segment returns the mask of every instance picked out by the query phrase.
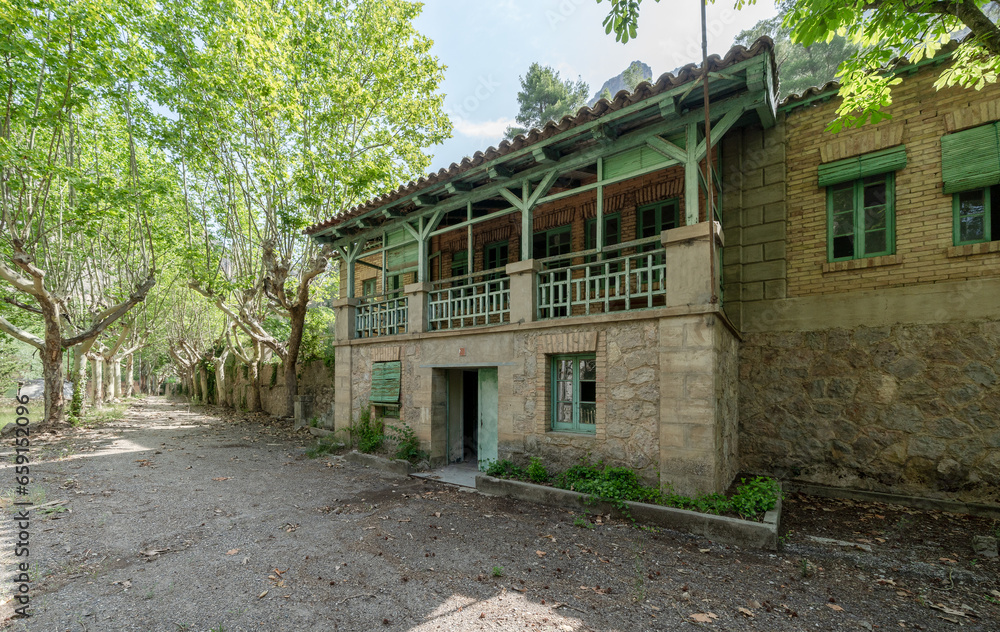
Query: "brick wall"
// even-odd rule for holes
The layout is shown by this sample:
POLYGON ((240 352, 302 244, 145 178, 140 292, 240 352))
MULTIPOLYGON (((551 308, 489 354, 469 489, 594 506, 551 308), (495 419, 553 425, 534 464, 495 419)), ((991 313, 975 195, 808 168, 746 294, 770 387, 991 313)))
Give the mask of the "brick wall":
POLYGON ((787 255, 789 297, 800 297, 989 276, 1000 274, 1000 255, 986 247, 953 249, 952 196, 942 191, 940 138, 956 126, 983 123, 990 106, 1000 98, 1000 86, 991 85, 980 91, 953 88, 937 91, 932 87, 941 66, 929 66, 893 88, 893 104, 887 110, 893 119, 835 135, 821 131, 835 115, 838 99, 795 109, 787 114, 787 192, 789 201, 787 255), (827 265, 826 190, 817 185, 817 169, 822 162, 858 155, 900 143, 906 144, 907 166, 895 175, 896 255, 827 265), (982 109, 986 114, 975 116, 982 109))

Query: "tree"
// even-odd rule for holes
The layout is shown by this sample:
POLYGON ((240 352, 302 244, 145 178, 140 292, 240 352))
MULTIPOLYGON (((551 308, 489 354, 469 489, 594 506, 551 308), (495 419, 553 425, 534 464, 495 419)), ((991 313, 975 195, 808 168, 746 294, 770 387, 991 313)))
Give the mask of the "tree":
POLYGON ((451 129, 438 88, 444 69, 430 53, 431 42, 413 28, 419 5, 401 0, 314 0, 302 3, 271 3, 260 0, 191 0, 168 5, 160 25, 164 82, 160 87, 161 99, 178 117, 171 127, 173 147, 181 162, 186 210, 202 225, 189 246, 191 269, 189 286, 207 298, 250 342, 244 349, 235 343, 230 350, 255 371, 264 346, 282 361, 286 388, 284 415, 292 415, 297 389, 297 367, 312 286, 327 269, 329 253, 301 233, 304 227, 423 174, 431 159, 422 149, 446 138, 451 129), (267 325, 272 315, 288 323, 287 337, 267 325))
MULTIPOLYGON (((935 55, 963 29, 968 31, 951 55, 952 62, 942 69, 935 85, 938 89, 954 85, 979 89, 990 83, 995 83, 1000 75, 1000 30, 990 0, 801 0, 794 0, 783 21, 795 43, 808 47, 817 42, 831 42, 836 35, 841 35, 858 48, 839 66, 841 104, 838 109, 838 119, 829 125, 832 131, 879 121, 889 116, 882 110, 891 104, 891 88, 901 80, 889 71, 904 60, 914 63, 935 55)), ((610 0, 611 9, 604 22, 608 33, 615 32, 618 41, 626 42, 636 36, 641 0, 610 0)), ((755 0, 736 0, 736 9, 755 2, 755 0)))
POLYGON ((785 17, 793 7, 795 0, 782 0, 777 3, 778 15, 758 22, 751 28, 743 31, 736 36, 735 43, 747 47, 762 36, 769 36, 775 43, 775 59, 778 70, 780 95, 801 93, 810 87, 822 85, 835 78, 838 66, 856 51, 858 47, 842 36, 836 35, 828 41, 818 41, 807 47, 792 42, 791 29, 783 23, 785 17))
POLYGON ((540 66, 537 62, 531 64, 526 74, 520 78, 521 89, 517 96, 520 108, 515 119, 519 126, 509 126, 505 133, 505 137, 510 139, 533 128, 540 127, 550 120, 557 121, 567 115, 573 114, 586 103, 589 88, 587 84, 579 79, 575 82, 561 79, 559 73, 549 66, 540 66))
POLYGON ((643 71, 642 65, 637 61, 633 61, 627 69, 623 73, 622 78, 628 91, 633 93, 639 84, 647 79, 643 71))
POLYGON ((9 302, 39 323, 39 335, 0 316, 0 330, 39 350, 45 384, 44 424, 62 421, 64 409, 62 358, 64 350, 91 343, 144 299, 156 280, 151 217, 165 210, 162 194, 169 189, 170 172, 162 155, 144 143, 137 120, 145 110, 135 91, 151 56, 144 37, 145 21, 155 8, 142 0, 123 4, 105 0, 34 0, 0 6, 0 19, 5 24, 0 49, 2 92, 0 126, 0 290, 9 302))

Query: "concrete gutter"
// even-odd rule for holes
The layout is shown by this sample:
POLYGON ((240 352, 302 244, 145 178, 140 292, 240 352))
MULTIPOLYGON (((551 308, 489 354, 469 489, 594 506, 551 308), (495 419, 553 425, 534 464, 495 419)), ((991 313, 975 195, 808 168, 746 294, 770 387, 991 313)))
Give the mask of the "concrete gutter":
POLYGON ((346 454, 344 457, 346 461, 374 469, 404 476, 408 476, 413 472, 409 461, 398 459, 388 459, 369 454, 364 454, 355 450, 346 454))
POLYGON ((1000 506, 986 504, 916 496, 899 495, 891 493, 847 488, 832 487, 809 483, 792 482, 784 483, 790 491, 815 496, 905 506, 921 509, 942 511, 952 513, 973 515, 1000 519, 1000 506))
MULTIPOLYGON (((625 502, 634 522, 700 535, 717 542, 751 548, 778 550, 778 526, 781 520, 781 497, 776 506, 765 514, 763 522, 754 522, 658 505, 625 502)), ((586 503, 584 494, 563 489, 497 478, 480 473, 476 478, 476 489, 481 493, 491 496, 499 496, 592 513, 610 514, 627 519, 615 506, 604 502, 586 503)))
MULTIPOLYGON (((631 518, 638 523, 653 525, 702 536, 717 542, 745 547, 777 550, 781 508, 780 496, 774 509, 766 513, 763 523, 637 502, 626 502, 631 518)), ((480 473, 476 478, 476 489, 483 494, 498 496, 592 513, 610 514, 627 519, 615 506, 604 502, 586 503, 584 494, 576 492, 512 480, 494 478, 480 473)))

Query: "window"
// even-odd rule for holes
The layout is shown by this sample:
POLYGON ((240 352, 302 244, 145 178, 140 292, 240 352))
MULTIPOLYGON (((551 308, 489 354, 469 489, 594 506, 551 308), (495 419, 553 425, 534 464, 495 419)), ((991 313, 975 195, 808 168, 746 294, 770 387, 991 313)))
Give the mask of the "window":
MULTIPOLYGON (((618 213, 604 216, 604 246, 620 244, 620 217, 618 213)), ((585 225, 585 248, 588 250, 594 249, 598 247, 597 243, 596 218, 588 219, 585 225)), ((588 262, 597 260, 596 256, 588 256, 588 262)), ((619 255, 616 253, 609 253, 609 259, 619 255)))
MULTIPOLYGON (((636 238, 639 239, 657 236, 664 230, 676 228, 680 225, 679 218, 679 202, 676 198, 641 207, 637 211, 637 225, 636 238)), ((657 248, 657 244, 647 244, 638 250, 643 252, 657 248)))
POLYGON ((393 419, 398 420, 400 417, 400 407, 397 405, 379 405, 375 407, 375 411, 376 417, 381 418, 393 419))
POLYGON ((485 269, 493 269, 503 267, 507 265, 509 257, 509 242, 505 240, 488 244, 485 251, 485 269))
POLYGON ((370 296, 375 296, 376 292, 376 279, 372 278, 363 281, 362 290, 362 295, 367 297, 370 296))
POLYGON ((1000 241, 1000 187, 996 186, 987 188, 967 191, 954 194, 953 198, 954 214, 954 245, 960 245, 993 241, 1000 241))
MULTIPOLYGON (((452 256, 451 269, 451 276, 453 277, 465 275, 469 273, 468 266, 468 250, 463 250, 454 253, 452 256)), ((453 285, 464 285, 467 281, 463 279, 455 282, 453 285)))
POLYGON ((596 357, 592 355, 568 355, 552 357, 552 392, 551 396, 552 408, 552 430, 587 433, 596 433, 596 357))
POLYGON ((828 256, 830 262, 892 254, 894 250, 894 224, 893 209, 894 177, 893 173, 884 173, 833 185, 827 187, 828 209, 828 256))
MULTIPOLYGON (((533 258, 546 258, 571 253, 571 226, 564 226, 544 231, 537 232, 533 236, 533 258)), ((561 261, 548 263, 548 268, 560 267, 568 265, 568 261, 561 261)))

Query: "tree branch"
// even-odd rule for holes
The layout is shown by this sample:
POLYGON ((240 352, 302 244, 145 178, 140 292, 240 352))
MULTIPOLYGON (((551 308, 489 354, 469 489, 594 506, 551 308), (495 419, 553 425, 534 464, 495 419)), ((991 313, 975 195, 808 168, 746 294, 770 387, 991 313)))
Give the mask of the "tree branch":
POLYGON ((63 339, 62 344, 64 348, 69 348, 88 338, 99 335, 108 327, 124 315, 135 305, 144 300, 149 291, 155 284, 155 273, 151 271, 149 276, 130 296, 127 300, 102 312, 99 322, 83 333, 68 339, 63 339))
POLYGON ((42 339, 15 326, 0 315, 0 330, 19 340, 35 347, 40 350, 44 350, 45 344, 42 339))

